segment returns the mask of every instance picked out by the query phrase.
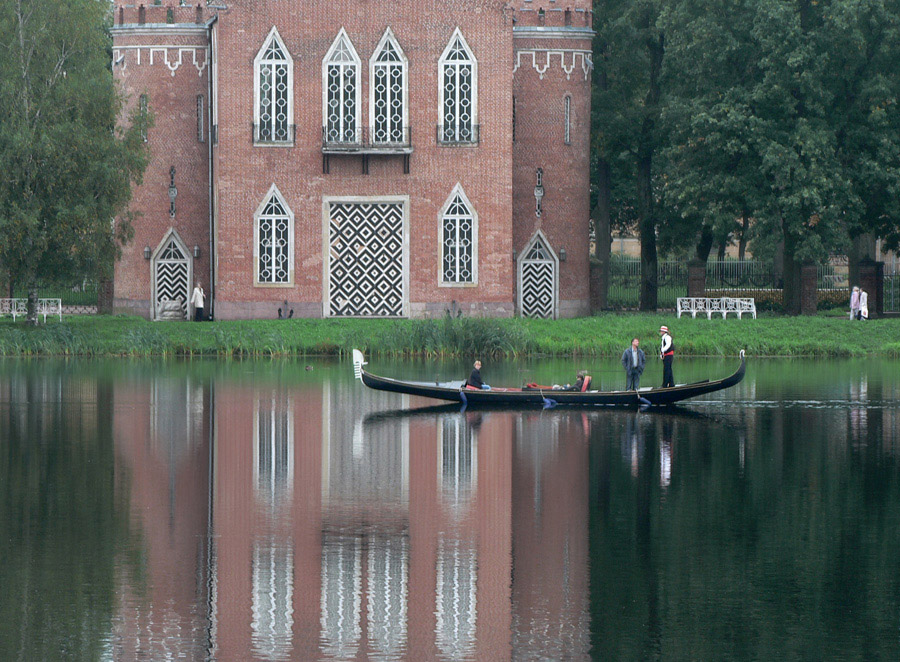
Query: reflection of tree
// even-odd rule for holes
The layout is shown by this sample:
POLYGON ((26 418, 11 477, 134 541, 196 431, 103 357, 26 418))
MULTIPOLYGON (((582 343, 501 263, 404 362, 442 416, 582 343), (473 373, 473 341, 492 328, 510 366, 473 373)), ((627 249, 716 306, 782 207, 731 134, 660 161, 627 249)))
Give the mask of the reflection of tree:
MULTIPOLYGON (((896 551, 900 543, 900 459, 881 446, 881 431, 872 430, 871 411, 865 445, 853 444, 845 424, 846 409, 764 408, 756 413, 755 436, 742 446, 741 437, 751 431, 702 419, 667 422, 668 415, 656 414, 638 428, 646 447, 637 479, 632 476, 629 458, 597 448, 611 442, 600 430, 592 440, 592 495, 610 494, 597 502, 591 513, 592 614, 595 656, 612 659, 763 659, 776 656, 851 659, 897 659, 896 612, 900 567, 896 551), (660 441, 666 439, 671 427, 671 445, 677 449, 677 477, 664 490, 653 469, 660 441)), ((605 430, 626 430, 625 421, 611 416, 605 430)))
POLYGON ((0 456, 0 618, 0 659, 69 660, 98 660, 109 643, 116 600, 116 570, 122 549, 129 549, 127 487, 115 473, 112 428, 113 389, 108 381, 71 381, 41 366, 41 375, 31 369, 7 377, 13 385, 6 399, 0 392, 0 438, 4 452, 0 456), (77 386, 79 398, 60 397, 64 391, 77 386))

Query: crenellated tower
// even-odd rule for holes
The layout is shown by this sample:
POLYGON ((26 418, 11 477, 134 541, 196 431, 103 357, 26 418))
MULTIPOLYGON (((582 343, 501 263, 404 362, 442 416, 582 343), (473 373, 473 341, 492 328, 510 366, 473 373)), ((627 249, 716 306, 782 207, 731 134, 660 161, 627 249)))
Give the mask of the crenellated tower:
POLYGON ((210 121, 210 50, 208 22, 212 16, 206 5, 184 6, 176 0, 163 0, 161 4, 144 5, 115 0, 113 34, 113 72, 126 96, 126 112, 149 113, 154 122, 145 135, 152 155, 141 186, 134 188, 131 209, 138 213, 133 222, 134 239, 124 247, 122 257, 116 266, 114 284, 114 306, 117 311, 135 313, 155 319, 176 318, 187 315, 187 305, 194 282, 199 281, 208 294, 210 288, 210 121))
POLYGON ((589 0, 514 0, 509 5, 514 9, 513 138, 513 244, 516 254, 517 308, 520 315, 546 317, 568 317, 589 314, 589 150, 592 56, 592 9, 589 0))

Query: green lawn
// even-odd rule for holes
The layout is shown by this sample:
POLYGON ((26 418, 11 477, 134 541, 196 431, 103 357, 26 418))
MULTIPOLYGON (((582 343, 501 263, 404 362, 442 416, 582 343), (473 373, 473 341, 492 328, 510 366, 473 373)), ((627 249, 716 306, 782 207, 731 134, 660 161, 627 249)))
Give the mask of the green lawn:
POLYGON ((743 348, 752 356, 852 356, 873 355, 900 356, 900 319, 852 322, 831 312, 814 317, 791 317, 764 315, 757 319, 676 319, 673 314, 609 313, 593 317, 555 321, 514 319, 493 320, 470 318, 427 320, 317 319, 230 321, 198 323, 155 323, 129 316, 71 316, 33 328, 7 318, 0 319, 0 356, 237 356, 340 355, 357 346, 371 355, 424 355, 429 356, 494 355, 616 356, 637 336, 645 349, 656 350, 659 327, 662 323, 670 327, 678 353, 701 356, 734 356, 743 348))

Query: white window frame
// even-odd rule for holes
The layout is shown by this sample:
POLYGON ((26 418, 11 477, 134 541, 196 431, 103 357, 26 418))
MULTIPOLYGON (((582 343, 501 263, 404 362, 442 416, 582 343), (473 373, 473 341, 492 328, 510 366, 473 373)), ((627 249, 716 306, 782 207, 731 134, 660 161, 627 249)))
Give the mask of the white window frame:
POLYGON ((280 36, 275 26, 273 26, 265 39, 254 60, 254 106, 253 111, 254 131, 253 140, 255 146, 274 146, 278 147, 293 146, 294 142, 293 97, 293 58, 280 36), (285 54, 287 69, 287 117, 288 137, 283 140, 260 140, 261 121, 260 116, 260 98, 261 70, 262 66, 270 66, 274 67, 277 62, 272 60, 264 60, 265 54, 274 39, 285 54))
MULTIPOLYGON (((323 141, 330 143, 358 144, 360 140, 361 134, 361 90, 362 86, 361 71, 361 60, 352 42, 342 26, 322 61, 322 115, 323 141), (332 59, 343 41, 354 61, 348 63, 344 62, 336 63, 341 65, 341 86, 343 90, 344 67, 354 68, 356 79, 354 104, 355 140, 344 140, 344 117, 342 112, 339 140, 331 140, 328 135, 328 68, 332 63, 332 59)), ((343 109, 343 99, 340 105, 343 109)))
POLYGON ((254 286, 270 288, 289 288, 294 286, 294 234, 295 228, 293 212, 276 185, 273 183, 261 202, 254 214, 253 252, 254 268, 254 286), (261 281, 259 265, 260 249, 260 219, 265 216, 264 212, 269 201, 274 195, 286 212, 288 220, 288 282, 281 282, 261 281))
POLYGON ((473 205, 467 196, 461 184, 457 183, 453 190, 445 201, 438 215, 438 240, 440 247, 439 253, 438 276, 439 287, 473 287, 478 285, 478 215, 473 205), (469 212, 472 219, 472 281, 447 281, 444 276, 444 267, 445 247, 443 239, 444 221, 448 214, 449 209, 454 202, 458 195, 469 212))
POLYGON ((409 124, 408 113, 409 109, 408 92, 408 59, 392 31, 388 26, 369 61, 369 101, 370 139, 373 144, 409 144, 409 124), (402 116, 401 137, 400 141, 389 140, 380 142, 376 137, 376 110, 375 106, 376 98, 376 80, 375 76, 376 68, 384 68, 389 69, 395 66, 401 67, 402 85, 402 116), (382 63, 376 61, 388 43, 395 49, 400 58, 400 63, 382 63))
MULTIPOLYGON (((480 136, 476 135, 478 124, 478 63, 473 52, 457 26, 439 59, 438 68, 438 113, 439 123, 438 136, 440 144, 477 144, 480 140, 480 136), (456 140, 446 140, 444 133, 444 115, 445 87, 444 83, 445 71, 448 67, 458 66, 459 62, 448 62, 447 60, 457 39, 461 42, 462 47, 468 55, 472 69, 471 116, 470 139, 466 141, 456 140)), ((456 130, 458 135, 459 120, 457 112, 456 130)))

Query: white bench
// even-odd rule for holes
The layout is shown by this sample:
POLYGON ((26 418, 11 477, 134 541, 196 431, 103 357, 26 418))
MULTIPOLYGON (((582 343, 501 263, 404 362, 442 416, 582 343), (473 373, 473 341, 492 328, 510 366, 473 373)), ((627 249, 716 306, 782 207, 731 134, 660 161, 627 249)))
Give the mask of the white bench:
MULTIPOLYGON (((5 315, 11 315, 14 322, 18 316, 25 316, 27 313, 27 299, 23 298, 4 298, 0 300, 0 316, 5 315)), ((62 306, 60 298, 41 298, 37 300, 37 314, 42 315, 45 323, 48 315, 58 315, 60 322, 62 319, 62 306)))
POLYGON ((691 313, 692 318, 696 317, 697 313, 705 313, 709 320, 714 314, 721 314, 724 320, 729 312, 736 314, 739 320, 746 313, 750 313, 756 319, 755 299, 751 298, 711 297, 678 297, 677 302, 677 318, 681 317, 682 313, 691 313))

